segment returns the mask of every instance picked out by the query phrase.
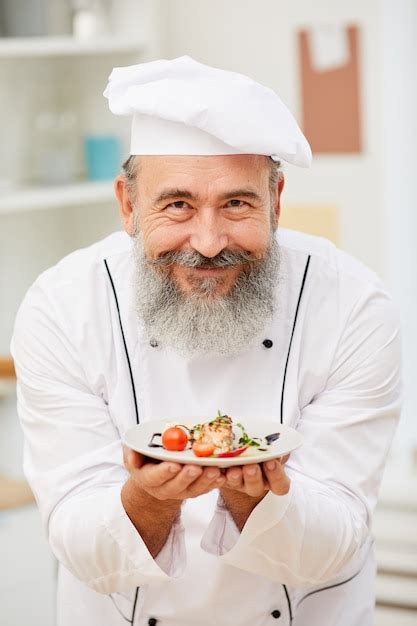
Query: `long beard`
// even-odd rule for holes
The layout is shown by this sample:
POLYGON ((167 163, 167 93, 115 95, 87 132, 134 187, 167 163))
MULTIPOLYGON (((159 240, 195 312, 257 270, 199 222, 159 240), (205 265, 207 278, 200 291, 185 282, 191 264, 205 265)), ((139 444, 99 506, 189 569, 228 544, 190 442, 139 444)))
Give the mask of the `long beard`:
POLYGON ((211 277, 195 280, 191 294, 183 293, 174 279, 164 267, 153 267, 153 263, 147 260, 144 252, 141 234, 137 233, 134 237, 136 310, 145 327, 150 339, 156 340, 160 345, 171 348, 185 356, 202 355, 235 355, 246 349, 262 331, 275 312, 275 296, 278 280, 280 263, 278 244, 272 232, 269 247, 264 257, 248 263, 243 268, 231 290, 225 295, 215 295, 220 279, 211 277))

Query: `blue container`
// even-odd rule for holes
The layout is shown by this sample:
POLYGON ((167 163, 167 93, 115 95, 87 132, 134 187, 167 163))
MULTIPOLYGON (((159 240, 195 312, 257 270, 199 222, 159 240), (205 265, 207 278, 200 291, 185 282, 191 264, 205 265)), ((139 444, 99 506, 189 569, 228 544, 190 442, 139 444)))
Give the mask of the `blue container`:
POLYGON ((96 181, 112 180, 119 173, 120 167, 120 141, 116 136, 97 135, 85 136, 84 143, 85 155, 87 171, 87 176, 89 180, 96 181))

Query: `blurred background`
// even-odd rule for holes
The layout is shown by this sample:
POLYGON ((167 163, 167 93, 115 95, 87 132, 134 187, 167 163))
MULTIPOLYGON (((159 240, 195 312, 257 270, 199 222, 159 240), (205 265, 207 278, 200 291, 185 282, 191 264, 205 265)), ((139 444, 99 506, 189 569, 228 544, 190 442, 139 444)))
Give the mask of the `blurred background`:
POLYGON ((54 626, 55 564, 44 539, 38 515, 22 471, 22 438, 16 412, 15 384, 9 350, 15 314, 24 293, 38 275, 68 253, 121 228, 111 182, 128 154, 130 120, 111 115, 102 94, 112 67, 187 54, 202 62, 244 73, 276 90, 296 117, 312 145, 315 156, 311 170, 286 167, 282 225, 325 236, 375 270, 381 276, 402 311, 405 391, 402 420, 392 447, 374 523, 378 560, 376 626, 405 626, 417 623, 417 386, 413 379, 417 370, 417 90, 417 0, 292 0, 19 0, 0 0, 0 511, 0 623, 5 626, 54 626))

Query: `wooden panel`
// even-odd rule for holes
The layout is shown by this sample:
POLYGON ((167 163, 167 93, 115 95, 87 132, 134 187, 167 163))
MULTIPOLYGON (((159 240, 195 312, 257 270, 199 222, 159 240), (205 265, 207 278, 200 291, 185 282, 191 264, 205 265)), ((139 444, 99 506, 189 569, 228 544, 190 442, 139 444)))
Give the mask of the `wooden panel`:
POLYGON ((282 207, 279 226, 327 238, 337 245, 339 244, 339 213, 337 207, 333 205, 295 204, 282 207))
POLYGON ((14 364, 12 358, 8 357, 1 357, 0 355, 0 378, 13 378, 15 377, 15 373, 14 364))

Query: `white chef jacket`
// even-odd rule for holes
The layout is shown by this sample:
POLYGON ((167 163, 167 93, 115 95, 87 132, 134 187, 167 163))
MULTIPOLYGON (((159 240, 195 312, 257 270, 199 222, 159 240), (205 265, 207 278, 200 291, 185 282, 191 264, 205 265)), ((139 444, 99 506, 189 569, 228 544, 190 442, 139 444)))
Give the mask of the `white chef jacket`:
POLYGON ((277 312, 262 334, 237 356, 183 357, 146 334, 134 309, 132 240, 120 231, 87 248, 75 252, 41 275, 29 290, 18 312, 11 347, 18 375, 18 409, 25 436, 24 468, 38 503, 50 545, 59 562, 58 591, 58 626, 116 626, 124 624, 171 626, 219 625, 248 626, 370 626, 372 622, 375 569, 371 524, 383 468, 400 410, 400 347, 398 313, 376 274, 323 239, 280 228, 281 266, 277 289, 277 312), (304 445, 292 454, 286 466, 292 484, 287 496, 266 495, 253 511, 240 534, 216 492, 186 501, 162 552, 154 560, 121 505, 120 491, 129 474, 123 465, 121 437, 134 423, 157 419, 176 420, 215 415, 218 409, 245 421, 248 431, 258 418, 273 419, 298 429, 305 437, 304 445))

